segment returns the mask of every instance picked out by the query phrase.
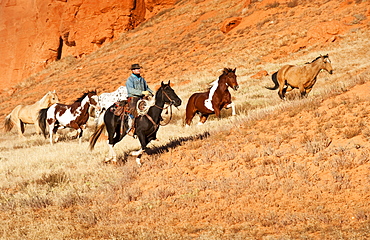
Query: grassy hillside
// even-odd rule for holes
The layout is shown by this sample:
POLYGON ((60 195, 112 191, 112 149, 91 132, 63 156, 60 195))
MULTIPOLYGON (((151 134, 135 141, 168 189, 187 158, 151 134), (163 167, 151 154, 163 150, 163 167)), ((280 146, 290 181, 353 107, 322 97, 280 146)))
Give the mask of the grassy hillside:
POLYGON ((82 59, 66 58, 51 64, 48 68, 26 80, 11 92, 3 92, 0 96, 0 116, 2 120, 17 104, 34 102, 42 97, 47 90, 56 90, 62 102, 70 103, 88 89, 96 89, 100 92, 110 92, 123 85, 129 74, 129 67, 134 61, 144 65, 144 74, 153 90, 162 82, 170 80, 183 102, 170 124, 159 129, 158 140, 150 144, 151 154, 142 156, 143 167, 138 167, 129 152, 139 147, 138 141, 128 137, 115 146, 119 157, 119 165, 102 164, 108 150, 103 136, 93 152, 88 150, 88 139, 94 128, 87 129, 82 145, 75 140, 66 137, 52 147, 43 137, 34 135, 32 126, 26 126, 26 140, 19 140, 15 131, 0 136, 0 180, 1 238, 10 239, 367 239, 369 235, 369 135, 369 58, 367 53, 369 44, 369 1, 298 1, 254 1, 246 7, 245 1, 191 1, 183 0, 149 20, 134 31, 123 34, 121 39, 82 59), (238 115, 232 118, 230 110, 223 110, 221 121, 211 117, 204 126, 196 126, 197 116, 190 128, 183 128, 184 109, 188 98, 193 92, 205 90, 220 74, 224 67, 236 67, 240 89, 232 92, 238 115), (276 91, 267 90, 264 86, 272 86, 271 74, 285 64, 304 64, 327 52, 334 68, 334 74, 319 72, 317 84, 307 98, 300 99, 296 90, 290 93, 287 101, 281 101, 276 91), (220 26, 230 17, 242 17, 241 23, 227 34, 221 33, 220 26), (270 74, 256 79, 251 76, 264 69, 270 74))

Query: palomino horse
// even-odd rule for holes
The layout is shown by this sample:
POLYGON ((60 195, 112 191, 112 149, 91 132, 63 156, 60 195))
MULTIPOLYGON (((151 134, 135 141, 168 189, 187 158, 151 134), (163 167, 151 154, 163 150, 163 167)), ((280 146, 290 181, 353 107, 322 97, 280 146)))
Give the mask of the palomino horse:
MULTIPOLYGON (((160 121, 162 120, 161 114, 164 109, 165 104, 173 105, 177 107, 181 105, 181 100, 170 86, 170 80, 167 84, 161 83, 161 86, 156 93, 155 98, 155 104, 149 108, 148 113, 136 117, 134 122, 135 126, 135 135, 137 135, 141 145, 141 149, 130 154, 137 156, 136 161, 140 167, 141 164, 140 159, 142 154, 147 148, 147 144, 152 140, 156 140, 156 135, 160 125, 160 121)), ((105 127, 108 133, 108 138, 109 154, 105 161, 106 162, 111 162, 116 163, 117 161, 115 152, 113 149, 114 145, 120 141, 127 134, 128 126, 127 122, 128 116, 128 111, 122 116, 116 116, 111 109, 115 106, 111 106, 104 114, 104 122, 100 123, 90 139, 90 149, 92 151, 98 139, 105 127)), ((125 101, 126 106, 129 104, 125 101)))
POLYGON ((50 144, 53 144, 53 133, 55 134, 60 126, 65 127, 72 128, 77 130, 77 136, 79 139, 79 143, 81 143, 81 138, 83 133, 83 129, 89 117, 89 109, 90 105, 99 108, 98 97, 95 91, 90 91, 85 93, 72 104, 70 105, 60 104, 58 103, 53 105, 46 109, 42 109, 39 113, 39 119, 38 117, 40 127, 46 139, 47 132, 46 131, 46 125, 49 125, 50 144))
POLYGON ((6 132, 10 131, 14 125, 17 127, 18 131, 20 137, 24 138, 23 134, 25 129, 24 126, 26 124, 34 124, 35 128, 37 134, 40 134, 40 130, 37 119, 38 117, 38 113, 41 109, 46 108, 54 104, 59 102, 58 97, 54 90, 53 92, 50 91, 43 96, 40 100, 35 103, 31 105, 20 105, 16 106, 13 110, 5 119, 4 128, 6 132))
POLYGON ((299 66, 291 65, 286 65, 272 75, 272 80, 275 84, 275 87, 265 87, 270 90, 275 90, 279 88, 278 94, 281 99, 285 100, 285 93, 294 89, 294 88, 298 88, 301 94, 301 97, 306 96, 312 90, 313 86, 316 82, 317 76, 321 70, 325 70, 331 74, 333 73, 331 62, 327 53, 327 55, 322 56, 322 54, 311 62, 304 65, 299 66))
POLYGON ((191 122, 196 113, 200 113, 200 120, 199 124, 203 124, 207 119, 210 114, 216 114, 217 117, 220 118, 220 112, 223 107, 227 108, 232 107, 232 115, 235 115, 235 107, 231 100, 231 95, 228 89, 229 85, 235 92, 239 87, 237 81, 237 77, 235 73, 236 69, 225 68, 220 76, 218 80, 214 81, 209 91, 205 92, 198 93, 194 93, 189 99, 186 108, 186 115, 185 124, 189 126, 191 122))

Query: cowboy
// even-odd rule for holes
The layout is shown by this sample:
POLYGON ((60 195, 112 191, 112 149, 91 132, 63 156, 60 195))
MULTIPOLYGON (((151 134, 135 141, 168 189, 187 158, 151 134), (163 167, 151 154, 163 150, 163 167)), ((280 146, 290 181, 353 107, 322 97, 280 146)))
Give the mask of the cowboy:
POLYGON ((134 128, 132 127, 133 123, 133 119, 138 115, 137 112, 136 108, 137 102, 141 99, 150 95, 154 96, 153 95, 153 92, 149 87, 146 81, 141 75, 141 66, 138 64, 132 64, 131 69, 132 73, 129 77, 126 82, 126 86, 127 90, 129 107, 130 114, 129 125, 129 129, 128 134, 132 136, 134 131, 134 128))

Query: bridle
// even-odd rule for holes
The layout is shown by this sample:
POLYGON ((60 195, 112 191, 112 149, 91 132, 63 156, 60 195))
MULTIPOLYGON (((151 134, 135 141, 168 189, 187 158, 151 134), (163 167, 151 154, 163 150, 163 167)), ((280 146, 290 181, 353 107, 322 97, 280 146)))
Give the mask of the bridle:
MULTIPOLYGON (((166 115, 168 112, 168 108, 170 112, 170 117, 168 121, 166 123, 162 123, 158 124, 161 126, 165 126, 169 124, 172 118, 172 107, 175 102, 175 101, 171 99, 171 98, 164 90, 168 87, 170 86, 167 86, 162 89, 162 96, 164 95, 170 100, 170 104, 166 107, 163 108, 158 106, 155 104, 154 106, 162 110, 167 110, 167 111, 166 115)), ((151 116, 148 116, 149 120, 151 120, 153 124, 155 122, 149 117, 151 116)), ((177 106, 176 108, 178 109, 177 106)))
POLYGON ((164 124, 162 123, 156 124, 150 115, 146 114, 140 116, 146 116, 151 123, 153 124, 154 128, 154 130, 148 135, 146 136, 150 136, 155 133, 159 126, 166 126, 171 121, 172 117, 172 106, 175 102, 175 101, 171 99, 169 95, 164 91, 168 86, 167 86, 162 89, 162 98, 164 94, 170 101, 170 105, 164 108, 160 107, 155 104, 154 107, 158 108, 159 109, 164 110, 169 108, 170 110, 170 119, 164 124))

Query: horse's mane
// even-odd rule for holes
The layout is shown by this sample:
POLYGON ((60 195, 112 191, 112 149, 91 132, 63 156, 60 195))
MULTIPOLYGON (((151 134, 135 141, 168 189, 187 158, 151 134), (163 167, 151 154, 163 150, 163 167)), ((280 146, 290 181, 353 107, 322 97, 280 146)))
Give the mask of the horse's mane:
POLYGON ((316 58, 310 62, 306 62, 306 64, 310 64, 316 61, 322 57, 327 58, 328 58, 328 54, 327 54, 323 56, 321 55, 316 58))
POLYGON ((233 69, 229 68, 224 68, 223 72, 222 73, 217 80, 213 81, 210 83, 209 82, 210 87, 207 89, 208 91, 212 88, 215 83, 219 81, 220 78, 224 75, 228 74, 229 72, 233 72, 233 69))
POLYGON ((96 94, 96 91, 90 91, 85 93, 80 97, 74 102, 82 102, 83 99, 90 93, 96 94))
POLYGON ((224 68, 223 74, 225 74, 226 71, 226 74, 230 72, 232 72, 234 71, 230 68, 224 68))
POLYGON ((160 91, 158 90, 163 90, 163 89, 164 86, 168 86, 168 84, 164 84, 162 87, 162 85, 158 88, 156 92, 155 97, 157 100, 159 97, 159 95, 160 91))

